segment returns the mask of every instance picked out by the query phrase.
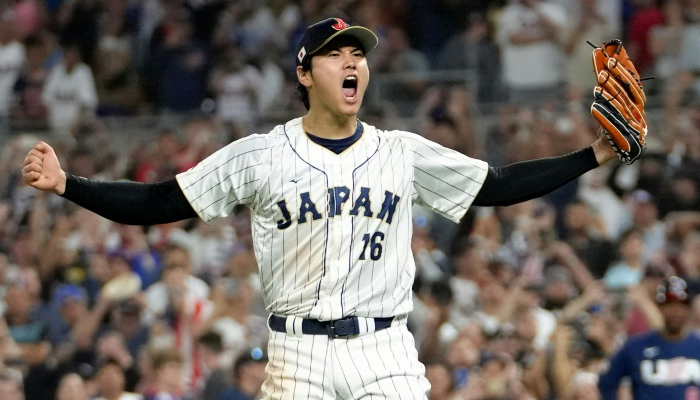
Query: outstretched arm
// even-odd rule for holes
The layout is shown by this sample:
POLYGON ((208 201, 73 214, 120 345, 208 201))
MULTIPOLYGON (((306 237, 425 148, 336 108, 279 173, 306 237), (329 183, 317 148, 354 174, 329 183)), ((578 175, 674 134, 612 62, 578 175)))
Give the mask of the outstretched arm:
POLYGON ((58 194, 75 203, 106 218, 119 223, 135 225, 149 225, 173 222, 184 219, 193 218, 197 216, 184 195, 175 179, 163 182, 148 184, 133 182, 98 182, 65 173, 61 168, 54 150, 46 142, 39 142, 26 156, 22 170, 24 181, 29 185, 37 189, 58 194))
POLYGON ((473 205, 478 206, 506 206, 522 202, 539 197, 554 190, 587 172, 617 157, 615 153, 608 143, 606 138, 602 135, 592 146, 562 156, 545 158, 521 162, 495 168, 490 167, 484 184, 474 200, 473 205))

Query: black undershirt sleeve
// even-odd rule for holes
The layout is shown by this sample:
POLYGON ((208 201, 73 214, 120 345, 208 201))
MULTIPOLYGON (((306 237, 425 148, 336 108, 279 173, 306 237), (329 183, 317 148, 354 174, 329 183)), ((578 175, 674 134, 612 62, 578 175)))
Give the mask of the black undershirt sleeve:
MULTIPOLYGON (((67 174, 66 190, 61 196, 114 222, 133 225, 150 225, 166 223, 197 217, 195 213, 175 179, 151 184, 126 181, 106 182, 96 181, 67 174)), ((565 184, 598 166, 593 149, 589 147, 563 156, 527 161, 494 168, 490 167, 484 184, 473 202, 474 206, 507 206, 539 197, 565 184)))
POLYGON ((71 201, 110 220, 123 224, 136 225, 150 225, 167 223, 197 217, 196 213, 189 203, 175 179, 157 183, 143 183, 127 181, 102 182, 67 174, 66 190, 61 196, 71 201))
POLYGON ((542 196, 554 190, 578 177, 588 171, 594 169, 599 165, 596 159, 594 151, 590 146, 585 148, 565 155, 515 163, 500 167, 489 167, 488 174, 482 187, 474 200, 473 205, 478 206, 508 206, 542 196))

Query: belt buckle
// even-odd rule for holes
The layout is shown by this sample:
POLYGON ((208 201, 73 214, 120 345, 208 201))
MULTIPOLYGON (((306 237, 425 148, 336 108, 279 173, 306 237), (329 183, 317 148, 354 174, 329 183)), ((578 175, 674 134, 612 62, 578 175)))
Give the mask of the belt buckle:
POLYGON ((332 338, 342 338, 357 335, 359 334, 359 325, 357 317, 353 316, 331 321, 330 320, 327 326, 328 336, 332 338))

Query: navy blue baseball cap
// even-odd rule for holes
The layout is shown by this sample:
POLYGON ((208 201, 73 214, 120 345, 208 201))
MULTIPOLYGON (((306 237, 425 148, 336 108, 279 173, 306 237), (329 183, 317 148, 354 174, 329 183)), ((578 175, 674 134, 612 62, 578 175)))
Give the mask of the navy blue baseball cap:
POLYGON ((342 35, 352 36, 359 41, 365 54, 369 53, 373 49, 377 46, 378 38, 375 33, 366 27, 349 25, 340 18, 330 18, 316 23, 307 27, 304 32, 297 45, 296 52, 296 60, 297 66, 303 65, 305 61, 333 39, 342 35))

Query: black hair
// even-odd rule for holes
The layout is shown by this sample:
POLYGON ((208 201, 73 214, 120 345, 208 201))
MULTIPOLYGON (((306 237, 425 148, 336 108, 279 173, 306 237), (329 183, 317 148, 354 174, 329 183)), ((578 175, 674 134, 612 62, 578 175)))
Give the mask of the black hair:
MULTIPOLYGON (((308 92, 305 86, 300 82, 298 82, 295 92, 296 97, 300 99, 304 105, 307 111, 310 109, 310 105, 308 96, 308 92)), ((309 72, 312 70, 311 61, 312 57, 307 57, 304 61, 301 66, 303 72, 309 72)))
POLYGON ((247 349, 242 352, 234 362, 232 370, 234 378, 236 382, 240 381, 242 369, 247 365, 253 363, 266 363, 268 360, 267 356, 263 353, 257 354, 253 350, 247 349))
POLYGON ((448 306, 452 302, 453 298, 453 291, 448 280, 438 280, 430 284, 429 291, 430 294, 440 306, 448 306))
POLYGON ((221 353, 224 349, 222 336, 217 332, 209 330, 211 331, 208 331, 198 338, 197 342, 202 345, 209 349, 215 353, 221 353))
MULTIPOLYGON (((305 86, 298 81, 295 93, 296 97, 300 99, 304 105, 308 112, 309 108, 310 110, 310 105, 308 96, 308 92, 305 86)), ((314 55, 309 55, 311 56, 306 57, 300 66, 301 66, 303 72, 312 71, 312 65, 311 61, 314 55)), ((363 54, 367 53, 364 48, 361 44, 356 38, 352 38, 357 44, 358 48, 362 50, 363 54)), ((322 49, 314 53, 315 54, 320 53, 332 43, 339 39, 339 37, 333 40, 325 45, 324 45, 322 49)), ((343 36, 343 38, 347 38, 347 36, 343 36)))
POLYGON ((114 366, 118 368, 122 373, 125 373, 124 368, 121 364, 117 359, 112 357, 109 357, 99 362, 95 368, 95 374, 99 373, 102 369, 108 366, 114 366))

